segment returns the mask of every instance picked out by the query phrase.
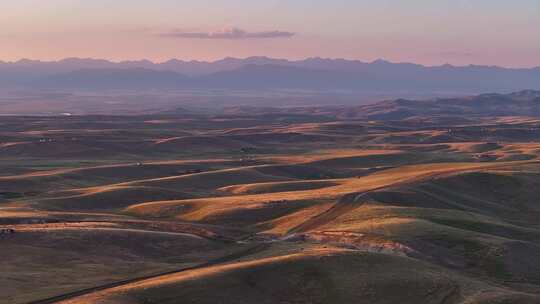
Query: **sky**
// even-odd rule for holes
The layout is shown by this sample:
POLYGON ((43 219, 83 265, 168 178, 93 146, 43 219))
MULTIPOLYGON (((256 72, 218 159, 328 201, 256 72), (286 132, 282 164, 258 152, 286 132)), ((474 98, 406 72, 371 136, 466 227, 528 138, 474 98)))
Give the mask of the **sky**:
POLYGON ((474 64, 525 67, 540 66, 540 0, 247 0, 2 0, 0 19, 0 60, 13 61, 23 58, 46 60, 56 60, 67 57, 102 58, 116 61, 146 59, 159 62, 174 58, 189 60, 213 60, 229 57, 265 56, 292 59, 315 57, 359 59, 365 61, 384 59, 396 62, 412 62, 430 65, 449 63, 459 65, 474 64))

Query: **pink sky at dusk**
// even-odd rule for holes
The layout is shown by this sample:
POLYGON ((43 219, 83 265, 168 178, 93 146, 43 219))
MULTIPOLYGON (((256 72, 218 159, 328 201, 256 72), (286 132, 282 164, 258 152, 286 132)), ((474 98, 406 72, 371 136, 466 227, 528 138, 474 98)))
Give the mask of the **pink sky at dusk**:
POLYGON ((521 67, 540 66, 540 36, 537 32, 540 27, 540 2, 520 0, 511 2, 499 0, 455 1, 431 1, 425 0, 395 1, 342 0, 332 1, 252 1, 242 0, 220 1, 182 1, 160 0, 153 1, 101 0, 92 1, 70 0, 22 0, 1 5, 6 16, 0 20, 0 60, 13 61, 22 58, 53 60, 69 57, 86 57, 125 60, 149 59, 155 61, 164 61, 170 58, 204 60, 214 60, 229 56, 236 57, 263 56, 297 59, 309 57, 337 57, 370 61, 380 58, 400 62, 414 62, 431 65, 448 63, 461 65, 470 64, 483 64, 521 67))

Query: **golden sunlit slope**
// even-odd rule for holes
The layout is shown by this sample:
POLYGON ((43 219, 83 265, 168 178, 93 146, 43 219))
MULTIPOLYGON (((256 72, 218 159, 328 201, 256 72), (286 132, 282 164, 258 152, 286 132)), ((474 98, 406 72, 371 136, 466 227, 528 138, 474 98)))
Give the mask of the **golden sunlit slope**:
POLYGON ((138 216, 175 217, 186 220, 197 221, 208 219, 216 220, 222 215, 239 212, 262 211, 266 208, 271 215, 273 209, 281 207, 295 209, 295 203, 298 204, 331 200, 335 200, 346 194, 370 191, 403 183, 409 183, 443 174, 493 167, 502 167, 510 165, 503 163, 494 164, 464 163, 456 163, 446 164, 436 164, 409 166, 386 170, 359 178, 351 178, 332 181, 338 185, 318 189, 259 194, 221 197, 145 203, 129 207, 127 211, 138 216))
POLYGON ((105 185, 134 180, 148 179, 155 178, 186 174, 195 171, 207 171, 237 166, 240 162, 229 160, 216 159, 214 160, 197 160, 133 163, 76 168, 66 168, 50 170, 45 170, 16 175, 4 176, 0 176, 0 187, 3 193, 10 193, 12 197, 21 198, 36 196, 56 191, 100 185, 105 185))
POLYGON ((225 169, 199 173, 190 173, 159 178, 145 179, 110 185, 86 188, 48 194, 53 198, 38 199, 34 204, 39 207, 47 209, 66 210, 105 209, 116 209, 147 201, 188 198, 198 195, 203 196, 217 195, 221 187, 233 184, 247 182, 288 180, 288 178, 262 174, 254 168, 247 167, 241 168, 225 169))
POLYGON ((292 234, 299 238, 377 252, 390 252, 417 258, 463 271, 479 278, 489 277, 502 283, 529 284, 536 285, 540 283, 540 261, 534 257, 540 256, 540 227, 537 220, 540 215, 536 190, 540 184, 540 171, 537 163, 522 164, 506 164, 501 167, 477 168, 473 171, 459 172, 392 186, 365 194, 345 196, 331 207, 301 212, 270 222, 270 229, 265 233, 292 234), (288 225, 292 220, 297 226, 288 225), (308 220, 300 221, 307 216, 308 220))
POLYGON ((537 190, 540 186, 540 147, 536 141, 537 120, 510 118, 413 117, 390 121, 337 121, 321 116, 266 114, 255 116, 177 117, 170 113, 159 116, 132 117, 6 118, 0 122, 0 155, 0 183, 0 304, 102 303, 106 304, 221 303, 434 303, 439 304, 540 303, 540 228, 537 190), (61 141, 82 136, 107 153, 74 149, 76 140, 60 152, 61 141), (52 138, 53 142, 39 146, 40 137, 52 138), (37 145, 41 151, 27 151, 37 145))
POLYGON ((533 303, 539 300, 533 295, 510 291, 473 280, 428 264, 402 257, 336 249, 309 249, 302 252, 250 260, 198 269, 142 281, 68 300, 60 303, 67 304, 94 303, 99 304, 180 303, 216 303, 225 300, 229 303, 404 303, 495 303, 495 301, 518 301, 522 303, 533 303))
MULTIPOLYGON (((115 166, 92 168, 77 170, 71 169, 43 172, 12 177, 5 177, 2 181, 14 191, 23 186, 28 187, 34 184, 40 185, 36 189, 46 189, 50 191, 38 196, 42 197, 35 200, 35 206, 42 208, 59 210, 114 209, 145 202, 178 199, 183 199, 191 197, 206 197, 227 195, 228 191, 222 191, 227 187, 262 187, 259 191, 266 192, 287 191, 287 189, 317 188, 315 181, 305 182, 294 180, 318 178, 341 174, 336 166, 321 168, 315 164, 321 159, 336 159, 347 158, 351 155, 362 155, 356 157, 368 157, 372 155, 389 156, 393 155, 393 151, 364 151, 351 151, 337 152, 332 155, 326 153, 305 156, 316 163, 247 166, 223 169, 214 169, 219 166, 233 165, 233 162, 219 161, 183 162, 137 164, 122 166, 115 166), (113 173, 117 171, 126 171, 122 179, 135 179, 129 172, 140 173, 142 178, 147 174, 169 174, 169 176, 135 180, 127 182, 63 191, 56 191, 65 187, 78 185, 76 178, 86 177, 85 182, 96 180, 99 184, 109 180, 120 179, 120 173, 113 173), (266 184, 272 188, 279 187, 274 190, 264 190, 263 183, 273 182, 277 184, 266 184), (289 184, 278 184, 287 181, 295 181, 289 184), (207 169, 192 169, 193 167, 207 169)), ((321 186, 327 185, 328 181, 321 181, 321 186)))
POLYGON ((151 274, 201 263, 227 253, 227 249, 222 243, 203 238, 190 233, 156 231, 141 229, 134 226, 115 223, 97 222, 80 222, 82 223, 36 224, 29 224, 13 226, 17 232, 12 235, 0 237, 2 252, 0 284, 2 291, 0 302, 4 304, 21 303, 119 280, 131 277, 151 274))
POLYGON ((300 181, 282 182, 260 183, 246 184, 223 187, 219 189, 219 190, 236 195, 243 194, 256 194, 267 193, 280 192, 293 191, 306 190, 330 187, 334 186, 338 183, 331 180, 322 180, 318 181, 300 181))

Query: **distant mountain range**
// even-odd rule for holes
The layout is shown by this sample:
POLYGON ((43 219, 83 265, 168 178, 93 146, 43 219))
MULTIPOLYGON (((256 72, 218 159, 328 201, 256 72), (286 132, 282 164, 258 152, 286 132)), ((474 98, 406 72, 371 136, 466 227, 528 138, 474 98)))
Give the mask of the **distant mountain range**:
POLYGON ((450 65, 434 66, 426 66, 408 63, 395 63, 379 60, 369 63, 354 60, 313 58, 296 61, 263 57, 251 57, 245 59, 227 58, 213 62, 171 60, 161 63, 154 63, 146 60, 138 61, 112 62, 107 60, 70 58, 53 62, 22 60, 15 62, 0 62, 0 87, 21 87, 67 89, 206 89, 236 89, 240 90, 263 89, 294 89, 319 91, 323 90, 363 92, 418 92, 429 93, 446 92, 460 94, 466 94, 484 92, 507 92, 528 89, 540 89, 540 67, 523 69, 506 68, 491 66, 454 66, 450 65))

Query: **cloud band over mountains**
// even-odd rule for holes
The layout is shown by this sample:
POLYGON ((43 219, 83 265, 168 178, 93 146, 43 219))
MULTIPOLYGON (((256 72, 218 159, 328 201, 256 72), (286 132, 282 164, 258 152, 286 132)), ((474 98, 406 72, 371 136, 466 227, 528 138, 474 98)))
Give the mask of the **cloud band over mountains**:
POLYGON ((254 39, 288 38, 293 37, 295 33, 285 31, 271 30, 273 31, 251 32, 237 28, 228 28, 222 30, 210 32, 192 31, 177 30, 166 33, 160 34, 160 36, 183 39, 214 39, 231 40, 254 39))

